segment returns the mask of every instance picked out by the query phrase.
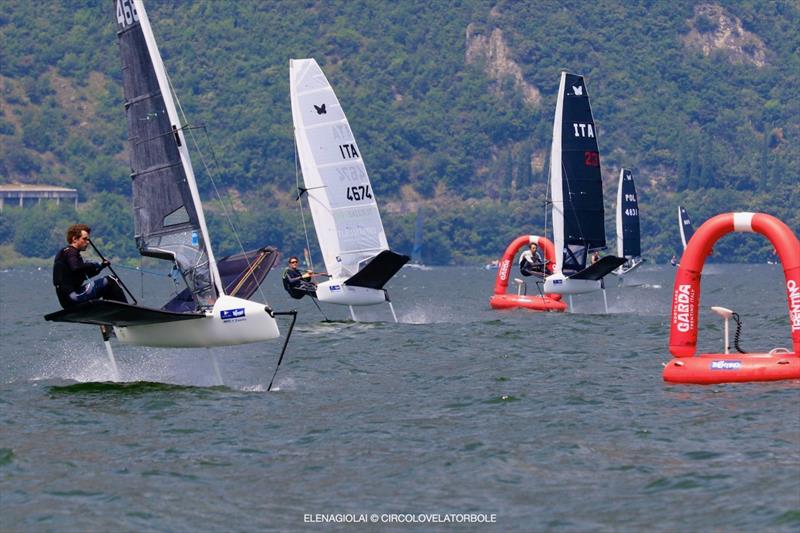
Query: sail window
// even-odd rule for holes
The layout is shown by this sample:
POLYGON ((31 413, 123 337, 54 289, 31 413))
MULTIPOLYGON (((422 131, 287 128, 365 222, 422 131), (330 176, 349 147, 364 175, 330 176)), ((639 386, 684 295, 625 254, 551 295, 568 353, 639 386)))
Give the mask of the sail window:
POLYGON ((163 220, 163 226, 166 227, 190 222, 189 216, 185 206, 180 206, 179 208, 165 216, 163 220))

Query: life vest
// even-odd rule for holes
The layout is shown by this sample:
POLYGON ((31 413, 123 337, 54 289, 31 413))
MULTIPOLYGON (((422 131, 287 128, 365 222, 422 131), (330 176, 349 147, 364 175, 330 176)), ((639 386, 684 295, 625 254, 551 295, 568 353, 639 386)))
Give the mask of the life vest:
POLYGON ((307 292, 295 287, 292 287, 289 279, 287 275, 289 269, 288 267, 284 269, 282 276, 283 287, 287 292, 293 299, 301 299, 308 294, 307 292))

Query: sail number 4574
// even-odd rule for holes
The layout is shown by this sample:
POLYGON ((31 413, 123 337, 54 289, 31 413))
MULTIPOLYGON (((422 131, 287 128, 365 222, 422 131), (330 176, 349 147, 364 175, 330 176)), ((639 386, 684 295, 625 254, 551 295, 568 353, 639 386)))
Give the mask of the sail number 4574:
POLYGON ((127 26, 139 21, 138 14, 132 0, 117 0, 116 11, 117 20, 120 25, 127 26))
POLYGON ((347 187, 346 192, 346 198, 351 201, 359 201, 365 199, 372 199, 373 197, 369 185, 359 185, 357 186, 353 186, 347 187))

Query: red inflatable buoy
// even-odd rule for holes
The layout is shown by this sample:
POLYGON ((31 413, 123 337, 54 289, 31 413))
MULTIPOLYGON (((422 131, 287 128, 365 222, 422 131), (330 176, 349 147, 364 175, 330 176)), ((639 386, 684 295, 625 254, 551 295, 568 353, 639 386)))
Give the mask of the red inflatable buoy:
POLYGON ((548 273, 552 271, 552 266, 555 262, 554 244, 548 238, 532 235, 525 235, 517 238, 508 246, 499 264, 495 284, 494 293, 490 299, 490 307, 498 310, 520 308, 542 311, 564 312, 568 307, 561 299, 561 295, 557 294, 530 295, 524 294, 506 294, 514 257, 520 249, 532 243, 536 243, 540 249, 544 249, 544 255, 547 262, 546 269, 548 273))
POLYGON ((800 379, 800 288, 800 242, 788 226, 771 215, 756 213, 728 213, 715 216, 700 226, 687 245, 677 270, 673 293, 671 326, 669 347, 674 359, 665 366, 663 377, 665 381, 683 383, 699 383, 703 384, 750 381, 768 381, 788 379, 800 379), (705 354, 695 355, 698 330, 698 309, 700 297, 700 281, 703 265, 713 246, 721 237, 732 232, 755 232, 766 236, 776 249, 784 270, 793 350, 775 349, 767 353, 731 354, 705 354))

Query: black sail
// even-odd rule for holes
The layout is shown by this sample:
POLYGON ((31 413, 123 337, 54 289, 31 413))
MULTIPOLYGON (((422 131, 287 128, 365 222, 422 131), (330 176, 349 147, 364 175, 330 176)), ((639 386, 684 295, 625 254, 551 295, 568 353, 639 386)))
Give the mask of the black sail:
POLYGON ((684 248, 685 249, 694 232, 692 223, 686 210, 681 206, 679 206, 678 210, 679 228, 681 240, 684 248))
POLYGON ((621 230, 621 237, 622 249, 618 249, 618 255, 622 257, 631 258, 641 257, 640 234, 640 227, 638 201, 635 185, 632 173, 629 169, 622 169, 620 179, 618 198, 618 217, 617 222, 621 230))
POLYGON ((132 0, 114 0, 114 9, 122 66, 124 97, 128 128, 136 242, 141 254, 173 261, 187 285, 197 306, 208 305, 215 296, 208 250, 198 212, 201 208, 193 198, 189 182, 185 165, 189 160, 182 161, 180 149, 185 141, 177 117, 171 118, 165 97, 175 109, 168 87, 160 87, 155 68, 163 68, 154 40, 149 49, 142 26, 146 14, 141 6, 138 12, 132 0))
MULTIPOLYGON (((601 170, 596 129, 592 115, 589 99, 583 77, 563 72, 563 89, 559 95, 562 104, 561 113, 555 120, 560 122, 560 180, 553 179, 552 183, 554 203, 560 199, 563 216, 563 242, 557 243, 562 245, 564 253, 562 269, 565 273, 582 270, 585 266, 589 252, 605 248, 606 244, 601 170)), ((554 219, 554 232, 559 229, 554 219)), ((554 217, 558 216, 555 211, 559 206, 554 205, 554 217)))

